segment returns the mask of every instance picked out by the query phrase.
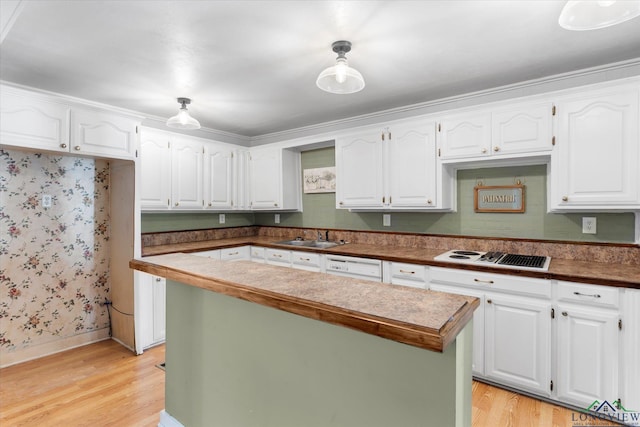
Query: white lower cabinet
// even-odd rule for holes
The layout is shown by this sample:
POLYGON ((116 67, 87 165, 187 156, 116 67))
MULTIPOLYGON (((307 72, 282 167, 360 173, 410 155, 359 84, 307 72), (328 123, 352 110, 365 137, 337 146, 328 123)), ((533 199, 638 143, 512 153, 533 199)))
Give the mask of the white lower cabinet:
POLYGON ((420 288, 425 290, 428 286, 428 267, 423 265, 394 262, 385 262, 383 265, 383 281, 388 282, 395 285, 399 285, 420 288))
POLYGON ((265 260, 267 264, 274 265, 289 267, 291 266, 291 255, 290 251, 286 250, 267 248, 265 252, 265 260))
POLYGON ((297 251, 291 251, 291 267, 294 268, 308 271, 321 272, 323 268, 322 262, 324 258, 324 256, 318 253, 314 253, 297 251))
POLYGON ((551 332, 551 301, 540 300, 532 298, 488 293, 485 296, 485 376, 505 384, 546 396, 550 396, 551 332))
POLYGON ((141 348, 145 349, 161 343, 165 341, 166 333, 166 310, 165 306, 166 302, 166 279, 164 278, 144 273, 139 273, 140 285, 139 289, 141 302, 139 315, 141 319, 141 330, 140 339, 142 342, 141 348))
POLYGON ((250 260, 251 257, 250 252, 250 246, 239 246, 241 247, 226 248, 220 250, 220 259, 224 261, 243 260, 250 260))
POLYGON ((261 263, 265 263, 266 261, 265 256, 266 249, 263 247, 255 246, 251 246, 250 249, 250 260, 253 262, 261 263))

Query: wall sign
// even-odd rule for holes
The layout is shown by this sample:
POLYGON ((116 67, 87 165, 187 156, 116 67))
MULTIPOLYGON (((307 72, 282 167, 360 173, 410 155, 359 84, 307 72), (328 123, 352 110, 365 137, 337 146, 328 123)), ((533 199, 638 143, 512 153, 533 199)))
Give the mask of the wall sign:
POLYGON ((521 213, 525 212, 525 204, 524 185, 512 185, 508 186, 478 186, 474 187, 474 212, 494 212, 517 213, 521 213))
POLYGON ((303 187, 304 193, 324 193, 335 192, 336 183, 335 182, 336 178, 335 167, 322 167, 324 168, 305 169, 303 172, 303 187))

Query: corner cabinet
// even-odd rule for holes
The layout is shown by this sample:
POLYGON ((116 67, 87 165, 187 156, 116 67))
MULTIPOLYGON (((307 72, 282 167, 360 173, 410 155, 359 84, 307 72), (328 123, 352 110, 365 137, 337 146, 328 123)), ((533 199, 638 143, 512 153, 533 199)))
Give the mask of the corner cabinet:
POLYGON ((302 178, 300 166, 300 152, 276 147, 271 147, 251 150, 249 156, 249 182, 250 210, 288 210, 301 211, 301 184, 302 178))
POLYGON ((407 122, 397 122, 384 127, 376 127, 364 129, 356 133, 340 138, 336 141, 336 208, 371 210, 390 209, 402 210, 429 209, 437 208, 450 209, 449 197, 444 197, 442 193, 442 184, 448 175, 442 173, 441 167, 436 161, 436 135, 435 121, 413 121, 407 122))
POLYGON ((551 159, 551 176, 552 180, 548 204, 551 211, 582 210, 640 209, 640 145, 639 140, 640 130, 639 105, 640 87, 636 84, 608 89, 586 91, 579 95, 570 96, 558 100, 558 124, 557 141, 551 159))

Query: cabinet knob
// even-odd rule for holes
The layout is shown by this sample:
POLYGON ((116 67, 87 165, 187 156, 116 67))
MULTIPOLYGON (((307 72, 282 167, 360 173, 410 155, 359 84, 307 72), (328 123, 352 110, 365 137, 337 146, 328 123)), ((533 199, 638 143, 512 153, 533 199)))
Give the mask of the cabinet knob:
POLYGON ((561 313, 563 316, 568 316, 568 312, 564 311, 561 313))
POLYGON ((493 150, 496 152, 500 151, 500 148, 496 146, 493 150))
POLYGON ((488 299, 487 302, 488 304, 492 304, 492 300, 490 299, 488 299))
POLYGON ((211 207, 212 205, 211 201, 210 203, 209 201, 208 206, 211 207))
POLYGON ((340 203, 339 201, 339 205, 343 205, 343 204, 342 200, 340 203))
POLYGON ((432 204, 433 203, 431 199, 428 199, 427 202, 427 204, 432 204))
POLYGON ((568 196, 563 196, 562 199, 562 201, 566 202, 567 200, 568 202, 568 196))
POLYGON ((175 206, 179 206, 179 202, 175 202, 175 206))
POLYGON ((80 151, 81 147, 80 146, 76 146, 73 148, 77 151, 80 151))
POLYGON ((481 151, 482 155, 483 154, 487 153, 487 149, 485 148, 484 147, 481 151))
POLYGON ((156 282, 160 282, 162 279, 160 277, 156 277, 155 280, 156 282))
POLYGON ((64 149, 68 148, 67 147, 67 144, 63 143, 59 145, 61 146, 60 147, 64 149))
POLYGON ((279 205, 276 203, 274 203, 274 206, 276 207, 279 205))

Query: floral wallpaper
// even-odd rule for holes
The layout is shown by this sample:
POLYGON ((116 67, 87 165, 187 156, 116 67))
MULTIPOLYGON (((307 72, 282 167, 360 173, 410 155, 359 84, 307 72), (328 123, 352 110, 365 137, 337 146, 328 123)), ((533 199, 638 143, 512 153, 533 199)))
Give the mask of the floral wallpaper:
POLYGON ((12 352, 91 331, 110 327, 107 306, 101 305, 110 294, 109 283, 109 165, 105 160, 50 155, 12 150, 0 150, 0 352, 12 352), (43 195, 51 195, 51 207, 43 206, 43 195))

